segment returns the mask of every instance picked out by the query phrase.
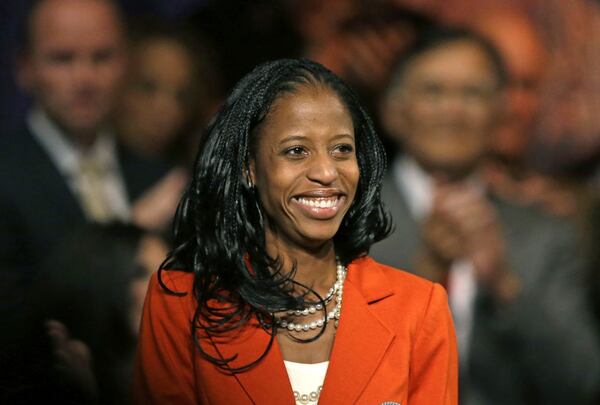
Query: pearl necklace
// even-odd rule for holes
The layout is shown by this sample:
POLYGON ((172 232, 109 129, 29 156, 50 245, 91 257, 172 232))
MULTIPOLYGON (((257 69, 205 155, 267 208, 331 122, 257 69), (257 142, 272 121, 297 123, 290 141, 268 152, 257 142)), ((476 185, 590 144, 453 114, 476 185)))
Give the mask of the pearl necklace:
POLYGON ((308 404, 310 402, 317 402, 320 396, 322 389, 322 385, 318 387, 316 391, 312 391, 308 394, 301 394, 297 391, 293 391, 296 404, 298 404, 298 403, 302 405, 308 404))
MULTIPOLYGON (((339 320, 341 313, 341 309, 343 293, 343 284, 348 270, 338 261, 337 263, 336 280, 333 287, 329 290, 334 292, 330 296, 335 296, 336 306, 320 319, 306 323, 297 323, 288 321, 287 318, 281 318, 276 320, 277 324, 280 328, 285 328, 290 331, 301 332, 305 332, 323 327, 326 321, 334 320, 334 327, 338 327, 339 320)), ((288 315, 307 315, 310 313, 316 313, 317 310, 322 310, 324 306, 321 303, 311 306, 302 310, 296 310, 288 311, 288 315)))
MULTIPOLYGON (((320 302, 315 304, 311 304, 303 309, 292 310, 288 310, 287 313, 290 316, 306 316, 310 314, 313 314, 323 309, 323 304, 320 302)), ((333 286, 329 290, 327 296, 323 300, 323 302, 326 306, 332 300, 339 287, 338 288, 337 278, 333 286)))

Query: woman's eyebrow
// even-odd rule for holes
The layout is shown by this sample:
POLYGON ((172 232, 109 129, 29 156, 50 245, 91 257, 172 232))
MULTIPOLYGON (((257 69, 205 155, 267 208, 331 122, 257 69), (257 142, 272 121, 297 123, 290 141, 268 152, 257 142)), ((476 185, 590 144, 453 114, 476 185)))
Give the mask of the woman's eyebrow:
MULTIPOLYGON (((288 142, 297 141, 303 141, 308 140, 308 137, 301 135, 292 135, 287 137, 286 137, 279 141, 279 144, 283 144, 288 142)), ((331 138, 332 140, 336 140, 342 138, 349 138, 354 141, 354 137, 352 134, 346 133, 342 133, 336 135, 331 138)))
POLYGON ((303 141, 307 140, 307 137, 302 135, 293 135, 286 137, 279 141, 279 144, 282 144, 294 141, 303 141))
POLYGON ((346 133, 340 133, 342 134, 338 134, 333 137, 332 136, 332 140, 337 140, 343 138, 350 138, 353 142, 355 138, 352 134, 346 133))

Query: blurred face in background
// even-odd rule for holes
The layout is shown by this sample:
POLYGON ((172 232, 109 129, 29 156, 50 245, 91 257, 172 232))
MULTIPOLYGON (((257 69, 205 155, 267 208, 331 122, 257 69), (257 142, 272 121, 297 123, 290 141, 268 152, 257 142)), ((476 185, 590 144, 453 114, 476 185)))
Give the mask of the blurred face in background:
POLYGON ((115 9, 108 1, 96 0, 46 0, 37 6, 30 20, 30 42, 20 64, 19 75, 21 82, 34 96, 36 101, 57 124, 76 142, 83 144, 93 143, 98 128, 105 123, 114 106, 115 98, 124 69, 125 60, 120 19, 115 9))
POLYGON ((127 83, 123 93, 118 111, 117 124, 120 135, 124 137, 125 141, 144 153, 150 155, 156 155, 164 151, 188 123, 192 110, 192 89, 194 78, 193 61, 187 50, 180 44, 173 40, 156 38, 143 41, 133 49, 127 83))
POLYGON ((492 63, 478 44, 468 40, 457 40, 437 46, 415 56, 406 66, 402 75, 388 95, 384 107, 384 122, 389 134, 403 143, 406 150, 429 173, 455 178, 466 176, 474 170, 487 150, 499 110, 498 83, 492 63))

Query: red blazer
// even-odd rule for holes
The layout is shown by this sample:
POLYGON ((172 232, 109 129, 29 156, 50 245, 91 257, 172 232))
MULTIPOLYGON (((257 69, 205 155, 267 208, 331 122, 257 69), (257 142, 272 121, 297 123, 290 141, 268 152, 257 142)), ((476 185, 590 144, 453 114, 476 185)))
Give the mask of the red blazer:
MULTIPOLYGON (((441 286, 402 271, 379 264, 367 257, 354 261, 348 268, 342 311, 319 404, 355 404, 376 405, 389 400, 405 405, 457 405, 458 373, 456 342, 445 291, 441 286)), ((245 404, 294 405, 293 394, 276 338, 266 357, 249 371, 233 375, 222 372, 199 355, 191 337, 190 327, 196 303, 192 296, 193 274, 167 270, 162 278, 172 290, 189 293, 182 297, 167 294, 159 285, 155 274, 150 283, 143 315, 134 379, 134 400, 136 404, 206 404, 241 405, 245 404)), ((224 356, 239 355, 232 365, 242 365, 258 358, 268 344, 269 336, 263 329, 251 325, 230 338, 203 344, 204 349, 224 356)))

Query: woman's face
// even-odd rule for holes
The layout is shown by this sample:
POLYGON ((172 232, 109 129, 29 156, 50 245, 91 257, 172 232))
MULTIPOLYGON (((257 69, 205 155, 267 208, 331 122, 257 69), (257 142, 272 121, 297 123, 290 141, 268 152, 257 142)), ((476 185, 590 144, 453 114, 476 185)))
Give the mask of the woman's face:
POLYGON ((302 85, 293 92, 284 94, 274 102, 266 118, 257 130, 257 146, 256 155, 251 162, 251 175, 267 217, 266 239, 268 244, 307 247, 317 247, 331 240, 337 232, 344 216, 353 202, 359 178, 353 122, 347 109, 334 92, 324 85, 302 85))
POLYGON ((131 61, 128 84, 124 91, 121 104, 118 110, 120 131, 127 140, 150 154, 160 153, 164 148, 170 144, 186 124, 191 111, 191 97, 190 90, 193 84, 193 63, 185 48, 176 42, 166 39, 155 39, 144 42, 134 50, 131 61))

